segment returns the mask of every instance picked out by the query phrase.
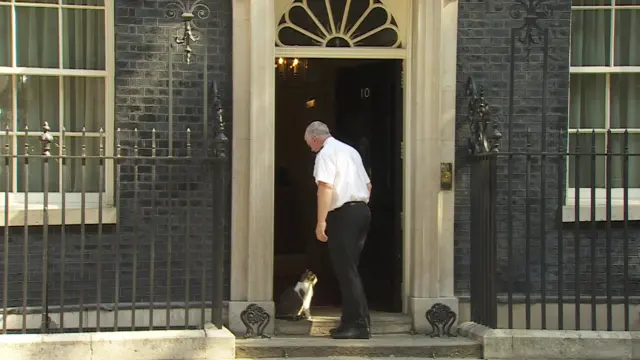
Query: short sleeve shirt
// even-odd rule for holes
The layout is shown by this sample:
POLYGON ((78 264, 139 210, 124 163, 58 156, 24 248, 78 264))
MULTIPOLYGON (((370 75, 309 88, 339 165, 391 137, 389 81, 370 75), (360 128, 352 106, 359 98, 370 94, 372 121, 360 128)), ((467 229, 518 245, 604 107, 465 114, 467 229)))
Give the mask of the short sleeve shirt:
POLYGON ((370 183, 370 179, 364 167, 362 159, 359 153, 352 147, 330 136, 325 142, 323 148, 316 154, 314 169, 314 176, 316 183, 323 182, 332 185, 333 189, 332 202, 331 200, 330 211, 338 208, 348 202, 355 201, 369 202, 369 193, 367 185, 370 183))

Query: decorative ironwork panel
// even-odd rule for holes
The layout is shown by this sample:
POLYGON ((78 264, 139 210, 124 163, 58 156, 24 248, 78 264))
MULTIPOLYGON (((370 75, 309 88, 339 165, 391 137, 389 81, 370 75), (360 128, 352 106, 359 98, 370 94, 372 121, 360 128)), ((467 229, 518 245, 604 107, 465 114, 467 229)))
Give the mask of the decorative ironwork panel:
POLYGON ((208 6, 205 5, 202 0, 197 0, 192 2, 188 1, 185 3, 179 0, 171 2, 166 6, 165 12, 167 19, 176 19, 179 17, 183 23, 183 27, 177 30, 174 38, 175 44, 183 46, 185 56, 187 65, 191 63, 193 50, 192 45, 200 40, 200 36, 195 31, 198 27, 194 20, 196 19, 205 20, 209 17, 211 12, 208 6))
POLYGON ((240 317, 246 328, 246 333, 244 338, 270 338, 264 332, 271 320, 271 317, 264 308, 254 303, 252 303, 246 307, 246 309, 241 312, 240 317))
POLYGON ((457 314, 448 306, 441 303, 435 303, 430 309, 426 311, 425 318, 432 327, 432 331, 427 333, 426 336, 437 337, 441 337, 445 336, 452 337, 456 337, 456 334, 451 333, 451 329, 457 320, 457 314))
POLYGON ((519 33, 517 36, 518 41, 525 46, 527 56, 529 56, 534 45, 539 45, 543 40, 544 29, 538 24, 538 20, 548 19, 553 13, 553 8, 548 0, 516 0, 516 3, 511 5, 509 9, 510 16, 514 19, 522 19, 524 24, 515 30, 519 33))
POLYGON ((322 1, 294 0, 284 13, 279 22, 276 32, 276 46, 283 46, 360 47, 383 47, 396 48, 401 47, 398 25, 390 10, 379 0, 328 0, 322 1))
POLYGON ((492 118, 489 105, 484 96, 484 92, 482 87, 477 87, 473 79, 469 77, 467 83, 466 93, 470 98, 468 108, 468 118, 470 134, 468 141, 469 150, 471 154, 476 154, 499 151, 499 142, 502 137, 501 133, 498 129, 498 123, 492 118))

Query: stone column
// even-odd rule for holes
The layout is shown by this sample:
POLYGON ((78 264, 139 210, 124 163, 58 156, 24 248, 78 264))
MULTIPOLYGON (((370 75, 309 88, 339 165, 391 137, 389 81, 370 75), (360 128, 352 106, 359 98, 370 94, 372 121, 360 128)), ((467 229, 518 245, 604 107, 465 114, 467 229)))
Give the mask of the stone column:
MULTIPOLYGON (((454 165, 455 155, 456 127, 456 88, 457 54, 458 0, 444 0, 441 15, 441 47, 441 66, 440 70, 441 78, 440 118, 439 125, 441 162, 447 162, 454 165)), ((440 191, 439 214, 439 249, 440 259, 447 259, 440 262, 439 271, 440 295, 446 297, 453 297, 455 288, 454 275, 454 255, 455 251, 454 242, 454 190, 440 191)), ((454 311, 458 312, 456 298, 454 311)))
POLYGON ((231 271, 231 297, 229 305, 229 327, 234 332, 243 334, 246 329, 239 315, 249 304, 256 304, 264 309, 272 318, 264 333, 272 333, 275 313, 272 293, 273 283, 273 261, 274 151, 275 107, 273 94, 275 83, 274 61, 275 55, 275 39, 274 0, 233 0, 233 62, 234 104, 232 222, 231 271))
POLYGON ((425 317, 426 312, 434 303, 442 303, 450 307, 454 312, 458 313, 458 300, 454 296, 454 257, 453 216, 454 196, 453 191, 440 191, 440 162, 453 162, 455 149, 455 77, 457 26, 457 1, 445 0, 414 1, 413 5, 411 62, 413 81, 411 91, 413 121, 411 125, 411 192, 410 248, 409 311, 412 315, 415 330, 422 332, 430 328, 425 317))

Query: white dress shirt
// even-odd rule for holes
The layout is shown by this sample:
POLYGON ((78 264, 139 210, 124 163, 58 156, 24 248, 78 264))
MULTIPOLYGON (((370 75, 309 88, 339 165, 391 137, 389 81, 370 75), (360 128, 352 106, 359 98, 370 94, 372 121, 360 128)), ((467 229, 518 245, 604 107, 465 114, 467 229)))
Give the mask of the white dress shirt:
POLYGON ((367 186, 370 182, 369 177, 365 170, 361 156, 354 148, 330 136, 325 142, 323 148, 316 154, 314 169, 314 176, 316 183, 321 181, 326 183, 332 185, 333 189, 332 199, 329 211, 336 209, 348 202, 355 201, 362 201, 368 203, 369 199, 369 191, 367 186))

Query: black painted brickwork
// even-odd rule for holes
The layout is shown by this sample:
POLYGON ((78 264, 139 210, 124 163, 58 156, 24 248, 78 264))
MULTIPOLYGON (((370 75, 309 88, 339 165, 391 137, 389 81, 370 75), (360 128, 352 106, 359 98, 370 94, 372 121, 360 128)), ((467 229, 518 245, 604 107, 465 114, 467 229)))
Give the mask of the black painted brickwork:
MULTIPOLYGON (((190 300, 201 300, 201 276, 203 263, 208 267, 206 293, 210 295, 212 247, 213 239, 223 239, 226 243, 225 293, 228 297, 230 218, 226 223, 225 234, 214 234, 212 208, 214 173, 211 162, 203 158, 212 154, 205 149, 212 145, 215 123, 212 92, 207 101, 203 100, 204 46, 207 42, 209 80, 217 80, 225 113, 227 136, 231 140, 231 0, 204 0, 211 11, 209 18, 196 23, 208 31, 194 48, 194 64, 186 65, 180 52, 174 56, 173 143, 177 157, 186 155, 186 130, 190 127, 193 156, 201 158, 193 161, 161 161, 155 165, 157 182, 154 189, 151 175, 153 161, 140 162, 137 189, 134 177, 134 166, 131 160, 122 164, 120 220, 122 236, 120 240, 120 275, 119 302, 130 303, 133 299, 133 280, 135 231, 138 231, 136 302, 167 301, 167 276, 171 275, 170 299, 177 302, 185 301, 186 268, 190 271, 190 300), (151 286, 151 239, 155 239, 154 285, 151 286), (203 116, 205 103, 209 105, 208 134, 204 139, 203 116), (187 215, 192 223, 188 239, 186 227, 187 215), (187 242, 191 245, 188 257, 185 250, 187 242), (172 239, 170 251, 167 245, 170 235, 172 239), (153 299, 149 296, 152 287, 155 293, 153 299), (138 199, 133 201, 136 190, 138 199)), ((166 156, 168 152, 168 137, 169 79, 167 46, 180 20, 166 20, 164 10, 169 1, 157 0, 117 0, 115 5, 116 43, 115 107, 116 127, 121 129, 122 155, 133 155, 135 127, 139 130, 140 156, 151 156, 151 129, 157 129, 157 156, 166 156)), ((60 226, 50 227, 49 304, 58 305, 63 297, 66 305, 78 304, 83 291, 85 304, 97 303, 98 286, 101 287, 101 303, 113 303, 115 299, 117 239, 115 225, 104 225, 102 247, 98 247, 99 238, 97 224, 86 227, 86 248, 83 255, 80 251, 80 226, 66 226, 66 273, 61 275, 61 247, 60 226), (98 285, 97 263, 102 261, 101 281, 98 285), (80 272, 80 264, 85 261, 84 277, 80 272), (60 292, 62 281, 66 284, 64 294, 60 292)), ((22 272, 28 271, 28 306, 41 306, 43 233, 41 227, 30 227, 29 232, 29 263, 26 271, 22 264, 23 228, 11 228, 10 249, 9 306, 21 306, 22 296, 22 272)))
MULTIPOLYGON (((546 130, 541 128, 542 98, 542 46, 534 46, 528 62, 525 56, 525 47, 516 41, 515 62, 515 115, 511 124, 513 134, 509 134, 507 120, 509 94, 510 28, 523 26, 524 20, 510 17, 509 7, 519 1, 505 0, 460 0, 458 25, 457 122, 458 131, 457 138, 455 212, 455 288, 458 295, 469 295, 470 268, 470 243, 473 239, 470 230, 470 171, 467 147, 468 129, 466 119, 468 99, 465 95, 465 87, 468 76, 473 77, 477 84, 484 87, 486 98, 498 120, 503 137, 501 149, 507 151, 510 137, 512 151, 525 151, 527 144, 527 128, 530 132, 531 152, 541 152, 541 131, 546 131, 546 149, 553 152, 566 145, 567 138, 560 131, 567 128, 569 83, 570 0, 551 0, 555 11, 548 20, 540 21, 540 26, 550 28, 549 64, 546 130)), ((558 171, 565 173, 564 166, 559 166, 557 159, 548 159, 545 166, 546 190, 546 205, 541 216, 541 172, 540 156, 532 158, 530 183, 525 182, 525 161, 522 157, 514 161, 511 166, 512 196, 512 213, 507 213, 507 165, 503 156, 499 163, 497 218, 498 244, 498 292, 505 292, 512 281, 514 291, 521 293, 531 287, 532 293, 541 293, 541 217, 545 217, 546 265, 547 296, 557 294, 558 286, 558 187, 565 188, 564 182, 558 182, 558 171), (527 187, 529 191, 531 237, 531 281, 527 284, 525 276, 525 205, 527 187), (510 221, 513 225, 514 266, 510 269, 507 261, 507 225, 510 221)), ((581 294, 586 295, 592 293, 591 270, 591 239, 594 232, 596 248, 596 295, 604 295, 606 290, 605 264, 606 260, 606 233, 602 222, 593 233, 587 222, 580 235, 580 251, 579 286, 581 294)), ((563 270, 565 295, 572 294, 575 288, 574 223, 560 226, 560 236, 564 247, 563 270)), ((613 227, 612 275, 613 295, 622 295, 623 234, 619 223, 613 227)), ((636 294, 639 263, 637 256, 631 256, 629 273, 632 277, 632 294, 636 294)), ((629 234, 633 254, 640 235, 638 223, 631 223, 629 234)))
MULTIPOLYGON (((522 21, 509 17, 510 0, 459 0, 457 118, 458 123, 455 222, 455 262, 457 295, 468 294, 470 253, 469 168, 466 152, 467 137, 465 84, 469 75, 485 88, 487 98, 499 119, 504 136, 502 144, 505 150, 508 137, 506 119, 508 99, 509 28, 522 26, 522 21)), ((168 65, 165 51, 172 21, 164 19, 163 9, 167 2, 159 0, 117 0, 116 5, 116 126, 121 128, 125 153, 133 146, 133 128, 140 129, 142 154, 149 155, 151 129, 156 127, 158 139, 158 155, 165 155, 168 147, 168 65)), ((173 168, 171 178, 177 185, 169 196, 168 189, 168 167, 158 167, 157 205, 156 268, 155 301, 166 300, 168 197, 173 196, 174 224, 172 254, 172 301, 184 300, 184 244, 186 211, 175 210, 186 203, 187 185, 192 196, 202 201, 192 203, 193 223, 191 257, 191 299, 200 299, 200 273, 202 261, 210 260, 211 223, 206 221, 211 204, 205 195, 211 192, 211 172, 201 163, 183 163, 173 168)), ((66 248, 67 270, 63 278, 60 273, 60 227, 50 227, 50 304, 59 304, 63 295, 67 304, 77 304, 83 288, 86 303, 96 303, 98 250, 97 225, 87 226, 87 243, 84 258, 80 253, 80 226, 67 227, 66 248), (80 262, 85 258, 85 277, 80 276, 80 262), (64 278, 66 292, 60 295, 60 285, 64 278)), ((570 0, 555 0, 554 16, 541 24, 551 27, 550 63, 547 140, 550 148, 558 145, 559 129, 566 126, 568 109, 570 0)), ((193 153, 203 152, 213 133, 210 127, 208 140, 202 139, 202 92, 203 70, 202 59, 196 56, 196 65, 176 65, 174 76, 174 148, 185 149, 185 128, 192 128, 193 153)), ((530 62, 525 61, 522 46, 518 46, 516 61, 516 117, 513 122, 512 147, 521 150, 525 145, 525 130, 531 128, 534 148, 539 147, 541 56, 540 48, 534 48, 530 62)), ((206 0, 212 14, 204 26, 208 28, 209 78, 217 80, 221 89, 229 139, 231 126, 231 0, 206 0)), ((133 166, 124 164, 121 177, 123 193, 121 210, 122 240, 120 302, 132 301, 132 279, 134 231, 133 166)), ((149 215, 152 190, 147 167, 140 179, 139 205, 147 207, 144 220, 138 228, 143 235, 138 250, 137 301, 149 301, 150 267, 150 238, 155 227, 149 215)), ((547 254, 549 290, 557 289, 557 242, 554 205, 557 201, 557 164, 549 162, 547 169, 547 222, 550 235, 547 254)), ((33 226, 29 231, 29 305, 38 306, 41 302, 41 277, 42 229, 33 226)), ((102 302, 113 302, 115 286, 115 226, 104 226, 102 254, 102 302)), ((12 228, 10 240, 10 306, 19 306, 21 299, 23 229, 12 228)), ((509 278, 523 286, 522 252, 517 250, 519 269, 505 269, 505 248, 501 248, 501 291, 509 278)), ((564 230, 566 288, 572 289, 573 237, 570 226, 564 230)), ((584 289, 588 289, 589 240, 585 231, 582 242, 583 266, 581 271, 584 289)), ((514 210, 511 216, 515 222, 523 223, 523 193, 513 192, 514 210)), ((614 230, 615 253, 613 258, 617 275, 621 272, 621 229, 614 230)), ((597 263, 600 271, 604 263, 604 232, 601 225, 598 234, 597 263)), ((499 199, 501 243, 505 242, 505 195, 499 199)), ((539 288, 540 270, 539 254, 534 247, 533 288, 539 288)), ((515 164, 512 169, 514 185, 518 182, 522 190, 523 164, 515 164)), ((529 184, 534 197, 539 189, 539 180, 529 184)), ((640 232, 631 230, 632 241, 638 240, 640 232)), ((522 249, 522 236, 516 239, 516 248, 522 249)), ((195 54, 202 54, 202 47, 195 45, 195 54)), ((229 249, 227 242, 227 289, 229 249)), ((532 245, 540 242, 534 235, 532 245)), ((212 110, 208 124, 213 124, 212 110)), ((637 274, 635 266, 629 273, 637 274)), ((504 162, 500 173, 505 174, 504 162)))

